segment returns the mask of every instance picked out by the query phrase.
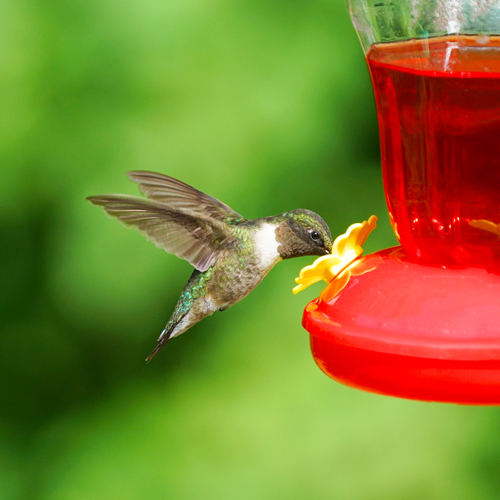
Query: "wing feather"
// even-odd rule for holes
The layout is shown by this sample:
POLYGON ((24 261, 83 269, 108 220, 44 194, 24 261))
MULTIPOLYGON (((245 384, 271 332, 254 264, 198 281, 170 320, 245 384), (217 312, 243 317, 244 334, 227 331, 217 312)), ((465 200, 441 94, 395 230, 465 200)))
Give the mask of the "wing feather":
POLYGON ((204 272, 216 262, 221 252, 236 241, 236 237, 228 224, 204 214, 178 206, 174 208, 152 200, 122 195, 101 195, 86 198, 95 205, 102 206, 109 215, 116 218, 126 225, 137 229, 159 247, 189 262, 199 271, 204 272))
POLYGON ((219 200, 196 189, 183 182, 171 177, 157 173, 145 171, 132 171, 127 174, 130 179, 139 184, 140 191, 150 199, 151 199, 175 208, 179 208, 201 213, 231 225, 237 224, 246 220, 244 217, 219 200))

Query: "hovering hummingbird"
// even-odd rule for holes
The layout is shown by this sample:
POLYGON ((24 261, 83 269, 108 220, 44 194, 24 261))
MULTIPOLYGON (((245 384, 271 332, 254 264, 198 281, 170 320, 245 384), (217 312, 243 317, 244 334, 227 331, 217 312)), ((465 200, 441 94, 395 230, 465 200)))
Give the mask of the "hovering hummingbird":
POLYGON ((182 292, 171 317, 161 334, 154 349, 145 361, 149 362, 170 339, 180 335, 201 320, 217 311, 223 311, 242 299, 251 292, 280 260, 309 255, 321 256, 330 253, 332 248, 332 238, 329 228, 320 216, 311 211, 302 209, 289 211, 276 216, 248 220, 220 201, 172 177, 147 171, 134 171, 127 174, 131 180, 139 184, 139 189, 147 198, 119 195, 107 195, 93 196, 86 198, 92 203, 103 207, 106 212, 128 226, 136 228, 159 247, 189 262, 195 269, 182 292))

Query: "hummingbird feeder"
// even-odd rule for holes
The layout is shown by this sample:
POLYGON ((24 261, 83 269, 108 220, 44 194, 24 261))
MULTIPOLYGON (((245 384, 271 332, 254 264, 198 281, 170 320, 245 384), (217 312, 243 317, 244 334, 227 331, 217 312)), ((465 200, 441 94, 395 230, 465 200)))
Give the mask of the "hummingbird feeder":
POLYGON ((295 292, 322 278, 329 283, 320 296, 306 307, 302 323, 309 332, 313 357, 325 374, 346 385, 376 393, 420 400, 485 405, 500 405, 500 35, 500 0, 347 0, 350 14, 363 48, 370 71, 378 112, 384 185, 391 222, 400 245, 362 257, 362 246, 377 218, 352 226, 335 244, 332 256, 323 257, 301 272, 295 292))

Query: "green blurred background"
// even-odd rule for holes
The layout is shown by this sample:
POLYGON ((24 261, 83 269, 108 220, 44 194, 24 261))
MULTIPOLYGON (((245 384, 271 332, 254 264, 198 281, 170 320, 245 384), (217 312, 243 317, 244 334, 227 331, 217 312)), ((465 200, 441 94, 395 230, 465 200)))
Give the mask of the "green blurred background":
POLYGON ((282 262, 247 299, 222 314, 213 315, 167 346, 149 366, 143 362, 167 320, 191 269, 188 264, 162 252, 134 231, 129 231, 84 200, 87 195, 113 192, 138 193, 123 174, 132 169, 152 170, 175 176, 217 197, 247 217, 261 217, 304 206, 321 214, 336 235, 374 213, 381 218, 366 247, 371 251, 395 244, 387 218, 380 172, 377 123, 367 70, 345 6, 340 0, 263 1, 155 0, 9 0, 0 4, 0 155, 1 300, 0 305, 0 498, 12 500, 149 499, 470 499, 500 499, 500 413, 498 409, 410 402, 358 392, 330 381, 314 364, 300 319, 305 304, 320 293, 321 284, 293 297, 294 278, 311 257, 282 262))

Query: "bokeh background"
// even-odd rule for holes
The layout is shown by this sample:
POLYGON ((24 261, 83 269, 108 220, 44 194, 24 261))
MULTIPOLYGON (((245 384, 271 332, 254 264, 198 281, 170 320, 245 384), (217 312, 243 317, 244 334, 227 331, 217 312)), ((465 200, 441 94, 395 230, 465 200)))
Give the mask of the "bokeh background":
POLYGON ((320 212, 335 235, 372 214, 379 215, 379 226, 366 245, 371 251, 395 244, 387 217, 381 180, 376 115, 365 62, 345 7, 340 0, 265 1, 261 0, 8 0, 0 4, 0 230, 3 242, 0 248, 0 498, 9 500, 152 499, 443 499, 500 499, 500 410, 422 403, 376 396, 343 387, 328 379, 314 364, 301 322, 302 308, 322 290, 319 284, 294 297, 290 292, 300 268, 314 260, 306 258, 282 262, 248 298, 222 314, 216 314, 171 343, 148 366, 144 363, 192 270, 188 264, 157 249, 136 232, 129 231, 84 200, 89 194, 138 192, 123 174, 134 169, 159 171, 177 177, 217 197, 248 218, 266 216, 301 207, 320 212))

